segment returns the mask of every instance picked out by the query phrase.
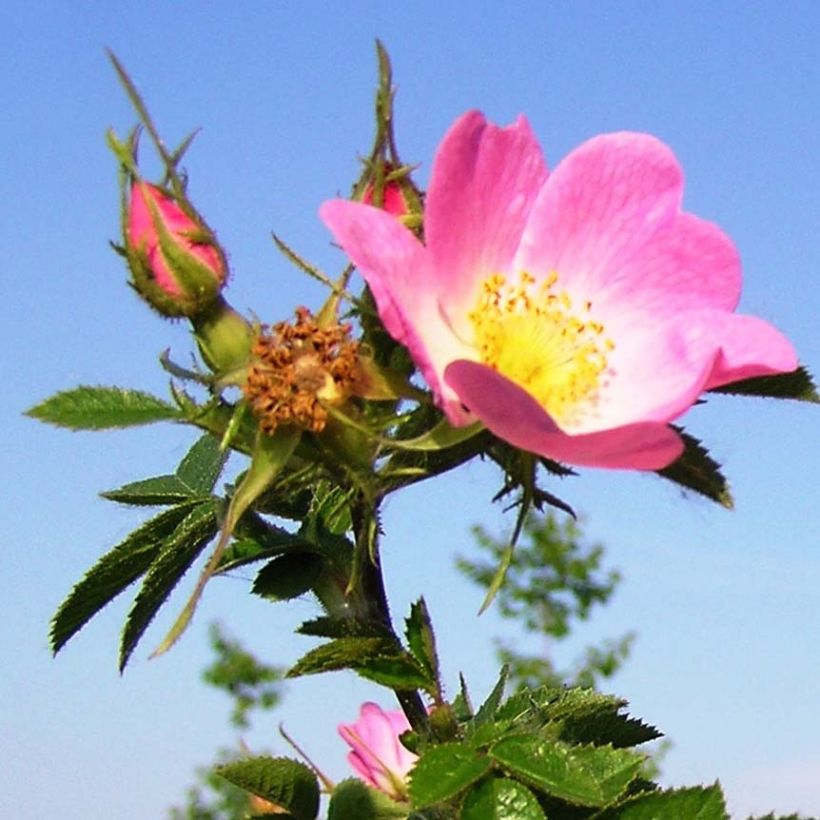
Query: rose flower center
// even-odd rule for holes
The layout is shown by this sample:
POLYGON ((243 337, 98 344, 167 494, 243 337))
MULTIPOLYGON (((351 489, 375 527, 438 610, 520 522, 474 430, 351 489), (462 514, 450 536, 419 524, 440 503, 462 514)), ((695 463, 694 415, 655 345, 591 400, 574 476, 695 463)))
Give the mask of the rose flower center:
POLYGON ((483 281, 475 307, 468 315, 474 329, 474 343, 480 353, 480 360, 526 390, 563 429, 576 426, 595 405, 607 371, 607 355, 615 346, 605 335, 605 327, 591 317, 592 304, 588 301, 579 307, 574 305, 566 290, 555 290, 559 275, 554 272, 540 282, 525 271, 520 273, 517 283, 509 283, 503 274, 493 274, 483 281))

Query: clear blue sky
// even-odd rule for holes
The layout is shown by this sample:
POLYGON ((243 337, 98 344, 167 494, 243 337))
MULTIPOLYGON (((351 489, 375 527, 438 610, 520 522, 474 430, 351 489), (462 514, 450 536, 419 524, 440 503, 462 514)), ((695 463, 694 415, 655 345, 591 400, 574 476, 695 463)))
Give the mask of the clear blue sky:
MULTIPOLYGON (((0 815, 18 818, 160 818, 216 746, 234 744, 224 699, 197 681, 207 657, 206 625, 217 617, 269 660, 289 664, 313 644, 291 630, 314 610, 308 601, 277 609, 251 599, 244 579, 215 581, 190 632, 170 655, 149 663, 142 648, 123 678, 116 673, 117 634, 131 600, 123 595, 52 661, 47 648, 47 623, 60 599, 100 554, 134 528, 140 516, 97 498, 98 491, 172 469, 193 438, 188 430, 169 426, 106 434, 70 434, 23 419, 20 411, 53 392, 80 383, 123 384, 163 394, 167 386, 155 358, 168 345, 183 358, 188 344, 184 326, 164 324, 145 309, 124 285, 124 269, 106 243, 118 233, 116 169, 102 139, 108 125, 124 133, 135 120, 103 53, 110 46, 129 67, 169 142, 203 127, 187 162, 193 196, 230 251, 234 276, 228 298, 266 320, 283 319, 297 302, 316 306, 322 294, 286 265, 269 242, 270 229, 331 272, 341 261, 315 213, 322 200, 347 191, 370 141, 375 37, 382 38, 392 54, 398 87, 398 146, 425 182, 435 147, 451 121, 476 106, 500 123, 527 114, 553 166, 572 146, 597 133, 621 129, 650 131, 670 144, 686 169, 686 209, 720 223, 742 250, 746 280, 742 308, 772 320, 793 339, 805 363, 820 372, 818 271, 820 267, 820 6, 814 2, 543 2, 526 4, 419 2, 389 9, 386 3, 204 2, 81 3, 11 1, 0 12, 2 207, 0 246, 3 250, 4 498, 0 534, 0 738, 0 815)), ((820 516, 818 411, 810 406, 720 398, 692 411, 685 423, 710 443, 732 478, 738 509, 729 514, 651 477, 588 470, 559 487, 627 578, 615 603, 578 636, 578 645, 633 629, 640 633, 632 658, 611 687, 675 742, 664 766, 668 783, 721 780, 736 816, 773 809, 820 815, 820 647, 820 516)), ((470 552, 469 525, 478 520, 500 533, 510 522, 488 504, 498 476, 479 465, 388 504, 384 560, 397 614, 423 591, 436 621, 451 687, 462 669, 479 695, 491 686, 494 670, 490 637, 501 628, 493 613, 475 620, 480 595, 452 570, 455 551, 470 552)), ((252 747, 284 752, 274 728, 279 719, 335 777, 346 772, 335 724, 353 719, 361 700, 382 695, 345 673, 290 684, 282 709, 245 739, 252 747)), ((182 601, 178 598, 146 638, 155 644, 182 601)))

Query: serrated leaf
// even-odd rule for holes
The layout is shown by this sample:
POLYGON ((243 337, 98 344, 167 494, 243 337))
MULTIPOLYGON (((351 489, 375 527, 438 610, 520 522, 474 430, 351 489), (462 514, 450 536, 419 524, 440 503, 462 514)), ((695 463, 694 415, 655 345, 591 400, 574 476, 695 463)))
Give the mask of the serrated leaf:
POLYGON ((59 392, 27 411, 26 415, 47 423, 75 430, 100 430, 142 425, 160 421, 180 419, 182 415, 177 408, 148 393, 114 387, 100 387, 82 386, 71 390, 59 392))
POLYGON ((654 792, 631 799, 618 806, 594 815, 595 820, 662 820, 666 818, 685 818, 685 820, 728 820, 729 816, 727 812, 720 785, 716 784, 710 787, 683 788, 660 792, 654 792))
POLYGON ((472 728, 477 728, 484 723, 491 721, 494 717, 503 697, 504 691, 509 675, 509 665, 504 665, 500 671, 498 680, 490 694, 481 706, 472 721, 472 728))
POLYGON ((460 672, 459 677, 460 688, 459 692, 454 699, 451 705, 456 719, 460 722, 465 722, 473 718, 474 713, 472 704, 464 676, 460 672))
POLYGON ((720 504, 728 509, 732 509, 734 504, 727 480, 721 471, 720 466, 710 455, 708 451, 699 440, 675 426, 684 443, 684 452, 677 460, 667 467, 656 472, 662 476, 687 489, 692 490, 720 504))
POLYGON ((445 743, 431 748, 421 756, 414 766, 410 774, 409 791, 414 808, 424 808, 449 799, 457 795, 487 773, 492 765, 491 761, 471 748, 457 743, 445 743))
POLYGON ((576 744, 612 745, 617 748, 631 747, 663 736, 656 728, 626 714, 622 711, 626 704, 624 700, 583 688, 564 689, 541 710, 542 719, 559 728, 559 739, 576 744))
POLYGON ((790 373, 778 374, 752 378, 714 388, 708 392, 797 400, 815 403, 820 403, 820 396, 812 377, 806 367, 802 366, 790 373))
POLYGON ((147 521, 101 558, 96 563, 75 586, 59 607, 51 623, 50 638, 52 651, 56 654, 74 634, 82 628, 92 617, 145 572, 160 551, 163 541, 171 534, 190 511, 192 505, 186 504, 166 511, 147 521))
POLYGON ((546 820, 546 816, 534 794, 522 783, 506 778, 491 778, 480 783, 466 796, 461 812, 461 820, 546 820))
POLYGON ((321 573, 324 563, 321 557, 308 552, 299 552, 278 557, 268 563, 258 573, 252 588, 252 593, 271 600, 282 601, 298 597, 308 591, 321 573))
POLYGON ((237 761, 216 767, 216 772, 231 783, 287 810, 297 820, 315 820, 319 810, 320 791, 316 776, 304 763, 288 758, 277 758, 261 756, 237 761))
POLYGON ((410 616, 405 621, 406 626, 405 633, 410 651, 431 679, 438 680, 439 674, 439 665, 431 619, 423 597, 411 606, 410 616))
POLYGON ((159 609, 208 543, 218 531, 217 504, 213 501, 205 501, 194 506, 170 536, 166 538, 158 554, 148 570, 133 606, 128 615, 121 639, 119 669, 123 670, 138 642, 159 609))
POLYGON ((335 535, 342 535, 350 530, 352 523, 350 511, 350 491, 323 480, 315 489, 310 511, 311 516, 322 523, 329 532, 335 535))
POLYGON ((151 506, 177 504, 192 499, 191 489, 176 475, 164 475, 129 483, 117 489, 99 493, 104 498, 121 503, 142 506, 151 506))
POLYGON ((199 438, 181 461, 176 471, 176 475, 190 490, 192 494, 208 494, 212 491, 230 453, 221 449, 218 439, 214 435, 206 434, 199 438))
POLYGON ((408 817, 408 807, 395 802, 382 792, 368 787, 365 783, 358 779, 352 778, 340 782, 332 792, 328 810, 328 820, 397 820, 408 817))
POLYGON ((360 623, 348 618, 337 618, 325 616, 321 616, 302 623, 295 631, 300 634, 331 638, 352 637, 375 637, 384 638, 384 630, 377 626, 360 623))
POLYGON ((410 654, 397 649, 392 640, 379 637, 342 637, 307 652, 286 674, 286 678, 351 668, 363 677, 396 689, 430 688, 430 681, 410 654))
POLYGON ((533 736, 512 736, 501 741, 491 748, 489 753, 504 769, 552 796, 582 806, 603 806, 620 797, 639 772, 643 761, 642 757, 630 751, 603 746, 571 746, 533 736))

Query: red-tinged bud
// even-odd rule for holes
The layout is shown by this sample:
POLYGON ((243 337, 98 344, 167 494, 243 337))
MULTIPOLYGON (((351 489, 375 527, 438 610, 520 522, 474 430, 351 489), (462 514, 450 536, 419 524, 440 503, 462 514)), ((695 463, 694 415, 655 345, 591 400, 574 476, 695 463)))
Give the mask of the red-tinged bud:
POLYGON ((373 172, 361 195, 361 202, 381 208, 412 227, 418 220, 422 211, 421 198, 410 177, 411 167, 394 168, 390 163, 385 163, 379 170, 373 172))
POLYGON ((169 317, 193 317, 209 309, 218 297, 227 276, 227 267, 225 258, 212 233, 190 208, 184 208, 167 193, 155 185, 136 180, 132 185, 125 226, 125 251, 132 273, 134 286, 143 298, 160 313, 169 317))

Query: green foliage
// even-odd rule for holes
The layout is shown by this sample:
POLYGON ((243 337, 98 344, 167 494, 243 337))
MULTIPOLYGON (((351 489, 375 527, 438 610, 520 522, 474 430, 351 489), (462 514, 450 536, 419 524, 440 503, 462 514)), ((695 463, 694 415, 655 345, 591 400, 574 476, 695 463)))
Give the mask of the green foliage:
POLYGON ((431 681, 437 681, 439 677, 439 664, 432 624, 425 600, 422 598, 411 606, 410 616, 405 621, 406 625, 405 634, 410 651, 421 666, 431 681))
POLYGON ((254 709, 268 710, 277 706, 281 698, 281 681, 283 672, 281 668, 262 663, 238 641, 227 634, 219 624, 213 623, 209 630, 210 645, 216 657, 202 672, 202 680, 210 685, 223 690, 232 697, 233 705, 230 720, 235 727, 245 729, 251 725, 247 714, 254 709))
POLYGON ((595 816, 595 820, 656 820, 660 818, 681 818, 687 820, 729 820, 723 796, 718 784, 707 788, 699 787, 678 789, 641 795, 626 801, 619 806, 595 816))
POLYGON ((75 430, 101 430, 142 425, 165 420, 179 420, 182 416, 177 408, 147 393, 114 387, 100 387, 82 386, 74 389, 60 392, 28 410, 26 415, 50 424, 75 430))
POLYGON ((398 820, 408 817, 408 809, 406 805, 396 803, 383 793, 367 786, 361 780, 352 778, 340 782, 333 791, 328 809, 328 820, 398 820))
POLYGON ((217 773, 235 785, 287 810, 295 820, 314 820, 318 814, 320 793, 316 776, 304 763, 287 758, 275 758, 263 756, 239 760, 218 767, 217 773))
POLYGON ((546 816, 533 792, 523 784, 515 780, 502 777, 494 777, 485 780, 466 797, 461 813, 461 820, 546 820, 546 816))
MULTIPOLYGON (((603 546, 584 544, 579 526, 569 518, 560 524, 552 514, 540 518, 530 514, 524 522, 522 539, 511 556, 505 582, 498 592, 497 605, 500 616, 516 623, 524 633, 559 641, 567 638, 576 622, 588 619, 594 607, 606 604, 612 598, 621 575, 615 570, 603 571, 603 546)), ((498 659, 509 667, 511 679, 516 686, 534 688, 546 684, 555 685, 569 683, 593 687, 601 678, 613 675, 628 655, 633 636, 629 634, 588 650, 572 670, 558 670, 546 655, 523 655, 506 642, 498 642, 498 659)), ((485 589, 489 586, 508 547, 508 542, 496 539, 480 528, 475 528, 474 532, 480 549, 488 554, 488 560, 474 561, 459 556, 456 568, 485 589)))
POLYGON ((699 440, 676 427, 684 442, 684 453, 674 462, 657 473, 685 489, 694 491, 718 503, 728 509, 732 509, 734 504, 727 480, 721 471, 720 466, 712 457, 699 440))
POLYGON ((287 677, 294 678, 299 676, 343 669, 353 669, 361 676, 396 690, 408 690, 420 688, 430 690, 434 684, 411 654, 398 648, 392 639, 384 637, 357 637, 342 637, 320 646, 304 655, 287 673, 287 677))
POLYGON ((55 654, 95 614, 140 577, 145 577, 125 624, 120 649, 120 669, 124 668, 137 644, 159 609, 198 556, 215 535, 219 527, 220 501, 210 494, 227 459, 212 436, 205 435, 195 443, 180 463, 175 474, 154 477, 107 492, 103 496, 128 505, 163 505, 169 508, 143 524, 98 561, 75 587, 59 607, 51 626, 51 644, 55 654))
POLYGON ((715 388, 710 392, 784 399, 791 399, 816 403, 820 403, 820 395, 810 373, 806 367, 802 366, 793 372, 752 378, 715 388))
POLYGON ((415 808, 423 808, 447 801, 461 792, 487 773, 493 764, 491 760, 470 747, 459 743, 447 743, 432 747, 421 757, 412 770, 410 778, 410 796, 415 808))

